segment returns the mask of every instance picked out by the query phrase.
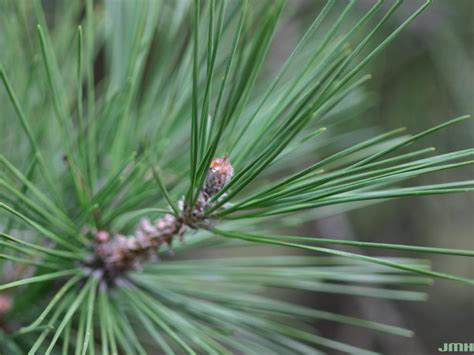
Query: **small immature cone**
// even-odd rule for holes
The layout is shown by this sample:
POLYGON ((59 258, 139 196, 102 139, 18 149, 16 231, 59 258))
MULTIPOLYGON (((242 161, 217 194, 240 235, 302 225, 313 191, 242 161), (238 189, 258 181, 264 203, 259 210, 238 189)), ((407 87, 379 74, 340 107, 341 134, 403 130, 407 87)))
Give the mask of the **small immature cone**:
POLYGON ((3 314, 7 313, 11 308, 13 303, 11 297, 7 295, 0 295, 0 315, 3 314))
POLYGON ((109 237, 109 233, 105 231, 99 231, 95 234, 94 238, 96 243, 104 243, 108 241, 110 236, 109 237))

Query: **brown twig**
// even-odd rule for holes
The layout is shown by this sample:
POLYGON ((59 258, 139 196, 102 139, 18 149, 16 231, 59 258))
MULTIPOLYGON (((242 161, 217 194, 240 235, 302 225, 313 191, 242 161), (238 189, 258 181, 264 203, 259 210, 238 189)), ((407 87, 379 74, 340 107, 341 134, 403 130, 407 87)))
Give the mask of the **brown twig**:
POLYGON ((142 219, 131 236, 126 236, 119 234, 112 234, 103 230, 94 232, 94 258, 86 265, 95 270, 100 270, 105 281, 109 284, 113 284, 117 278, 130 270, 140 268, 144 262, 157 260, 157 253, 164 244, 170 247, 175 237, 182 238, 188 228, 196 229, 210 224, 209 218, 204 216, 204 211, 215 203, 210 200, 229 182, 233 175, 233 169, 226 155, 224 158, 214 158, 208 171, 204 185, 194 206, 189 207, 181 200, 179 204, 180 215, 167 214, 163 217, 152 221, 146 218, 142 219))

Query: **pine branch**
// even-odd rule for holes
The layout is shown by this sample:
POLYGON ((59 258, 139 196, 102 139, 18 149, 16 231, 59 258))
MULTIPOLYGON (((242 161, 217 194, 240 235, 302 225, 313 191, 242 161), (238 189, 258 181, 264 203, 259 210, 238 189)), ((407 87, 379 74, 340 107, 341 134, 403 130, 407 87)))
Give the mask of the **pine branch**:
MULTIPOLYGON (((212 197, 218 193, 231 179, 233 175, 233 168, 227 156, 220 158, 214 158, 208 171, 204 185, 194 206, 189 207, 183 199, 178 204, 178 215, 167 214, 163 217, 152 221, 143 217, 132 235, 127 237, 119 234, 111 234, 103 230, 94 232, 94 256, 86 265, 95 270, 99 270, 107 284, 114 284, 115 278, 127 272, 142 266, 142 262, 156 260, 157 254, 162 246, 166 245, 171 248, 173 241, 176 237, 182 238, 188 228, 196 229, 207 228, 210 222, 208 217, 204 215, 205 210, 213 206, 212 197)), ((157 178, 161 188, 165 191, 161 178, 157 178)))

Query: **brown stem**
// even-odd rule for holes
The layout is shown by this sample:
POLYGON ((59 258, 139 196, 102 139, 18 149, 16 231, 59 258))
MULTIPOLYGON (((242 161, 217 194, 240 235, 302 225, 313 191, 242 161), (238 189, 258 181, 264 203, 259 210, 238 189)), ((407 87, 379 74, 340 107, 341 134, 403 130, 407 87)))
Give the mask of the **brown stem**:
POLYGON ((129 237, 119 234, 110 235, 108 231, 99 231, 94 234, 94 259, 86 264, 93 269, 100 270, 106 282, 113 284, 116 278, 130 270, 137 269, 145 262, 157 259, 157 253, 163 244, 170 246, 176 236, 182 237, 188 227, 196 229, 209 224, 209 218, 204 216, 204 211, 213 205, 210 199, 226 185, 233 175, 233 170, 228 158, 214 158, 212 162, 202 189, 195 205, 190 208, 181 200, 180 205, 180 212, 178 216, 168 214, 161 218, 151 221, 146 218, 141 220, 133 234, 129 237))

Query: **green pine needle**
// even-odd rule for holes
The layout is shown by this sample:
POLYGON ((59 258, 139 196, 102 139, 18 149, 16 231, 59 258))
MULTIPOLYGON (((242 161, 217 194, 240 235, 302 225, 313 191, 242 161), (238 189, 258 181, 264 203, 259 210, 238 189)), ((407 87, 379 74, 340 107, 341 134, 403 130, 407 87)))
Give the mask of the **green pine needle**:
POLYGON ((385 8, 381 0, 361 12, 355 0, 342 5, 333 0, 326 1, 284 60, 276 58, 274 48, 287 21, 292 17, 292 2, 265 0, 226 1, 206 0, 180 1, 92 1, 52 2, 46 13, 41 1, 25 2, 7 0, 0 11, 0 102, 0 298, 6 307, 0 310, 0 352, 10 354, 202 354, 282 354, 338 352, 372 354, 376 352, 319 335, 320 322, 330 322, 398 336, 412 337, 413 330, 303 305, 286 295, 308 293, 412 302, 426 301, 425 286, 440 278, 474 286, 473 278, 432 270, 430 261, 409 257, 366 256, 362 250, 372 249, 466 258, 474 257, 469 248, 438 247, 299 236, 303 222, 396 198, 473 192, 474 179, 421 183, 416 178, 436 179, 441 172, 472 168, 474 148, 440 153, 429 147, 411 147, 456 124, 469 125, 466 114, 411 135, 403 128, 380 133, 377 128, 355 130, 355 120, 368 106, 367 81, 378 76, 365 73, 366 68, 432 3, 426 0, 393 30, 388 30, 404 2, 400 0, 385 8), (211 193, 220 171, 209 170, 214 158, 226 157, 235 174, 211 193), (346 252, 338 247, 357 247, 360 251, 346 252), (110 260, 126 262, 121 269, 110 260))

